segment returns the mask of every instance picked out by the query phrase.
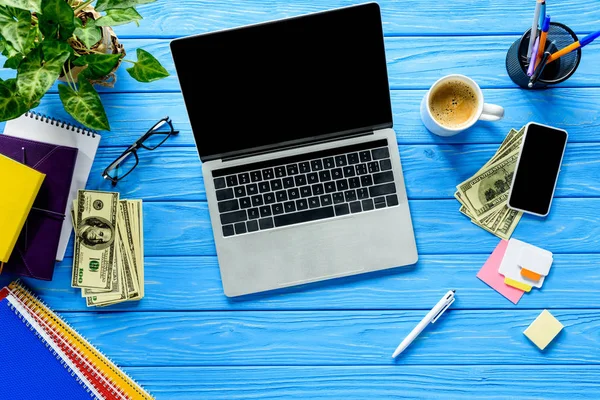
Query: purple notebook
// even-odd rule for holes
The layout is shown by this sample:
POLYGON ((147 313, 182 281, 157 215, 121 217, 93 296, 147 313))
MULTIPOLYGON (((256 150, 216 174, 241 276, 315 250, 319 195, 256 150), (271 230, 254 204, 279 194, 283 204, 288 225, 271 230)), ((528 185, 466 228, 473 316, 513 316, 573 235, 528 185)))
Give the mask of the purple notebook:
POLYGON ((70 147, 53 145, 14 137, 6 135, 0 135, 0 153, 14 160, 22 163, 46 175, 42 185, 8 263, 4 265, 4 270, 18 275, 44 280, 52 280, 57 250, 71 183, 78 150, 70 147))

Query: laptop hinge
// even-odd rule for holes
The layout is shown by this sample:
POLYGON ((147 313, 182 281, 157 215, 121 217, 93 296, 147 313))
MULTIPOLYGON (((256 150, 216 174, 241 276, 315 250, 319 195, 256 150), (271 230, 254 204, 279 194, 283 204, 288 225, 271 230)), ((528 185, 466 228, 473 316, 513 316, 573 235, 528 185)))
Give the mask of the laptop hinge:
POLYGON ((345 135, 342 137, 337 136, 337 137, 324 138, 319 140, 314 140, 308 143, 304 142, 300 144, 292 144, 276 147, 278 148, 270 149, 259 150, 251 152, 247 152, 243 154, 238 154, 226 157, 222 157, 222 161, 225 162, 253 156, 272 153, 281 151, 306 147, 308 146, 336 141, 343 139, 353 138, 371 135, 375 132, 371 130, 367 131, 354 133, 345 135))

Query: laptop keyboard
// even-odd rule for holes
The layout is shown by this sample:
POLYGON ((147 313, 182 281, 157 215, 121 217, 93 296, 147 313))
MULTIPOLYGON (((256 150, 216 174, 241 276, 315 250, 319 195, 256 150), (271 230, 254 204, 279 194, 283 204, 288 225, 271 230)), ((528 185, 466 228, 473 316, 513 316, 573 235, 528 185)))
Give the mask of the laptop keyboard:
POLYGON ((213 176, 223 236, 232 236, 301 223, 374 210, 399 205, 386 138, 380 140, 273 160, 213 171, 213 176))

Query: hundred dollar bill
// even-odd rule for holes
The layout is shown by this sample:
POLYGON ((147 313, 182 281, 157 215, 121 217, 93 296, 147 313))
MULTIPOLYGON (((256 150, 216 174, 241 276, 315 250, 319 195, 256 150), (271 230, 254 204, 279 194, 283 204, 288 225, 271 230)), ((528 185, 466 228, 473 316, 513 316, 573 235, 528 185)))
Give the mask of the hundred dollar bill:
POLYGON ((508 198, 508 194, 514 173, 518 156, 518 150, 500 160, 475 176, 457 186, 463 200, 469 207, 476 220, 480 221, 491 213, 498 210, 506 204, 508 198))
POLYGON ((143 298, 145 294, 145 290, 144 289, 145 285, 144 256, 144 240, 143 236, 144 232, 143 219, 143 204, 142 200, 135 200, 133 203, 135 207, 136 220, 137 228, 137 234, 138 246, 136 246, 136 250, 138 250, 138 268, 137 273, 139 282, 140 294, 139 299, 143 298))
MULTIPOLYGON (((127 293, 125 287, 125 285, 121 285, 119 293, 96 294, 92 296, 86 297, 86 306, 89 307, 95 306, 100 307, 116 304, 122 302, 127 301, 127 293)), ((117 270, 118 280, 122 282, 123 278, 122 269, 117 270)))
MULTIPOLYGON (((113 269, 111 290, 98 289, 86 288, 82 288, 82 297, 98 296, 102 298, 106 296, 112 298, 116 296, 119 298, 123 296, 123 286, 122 277, 123 263, 121 254, 122 250, 121 249, 123 245, 117 234, 115 253, 115 266, 113 269)), ((125 296, 123 300, 127 299, 125 291, 125 296)))
POLYGON ((131 229, 125 218, 126 203, 120 201, 119 208, 119 218, 118 235, 122 242, 121 253, 121 257, 123 268, 124 282, 127 288, 128 298, 134 297, 139 294, 139 285, 136 273, 134 259, 134 255, 130 247, 128 238, 131 234, 127 232, 131 229))
POLYGON ((524 128, 516 133, 512 141, 508 144, 490 160, 490 164, 492 164, 514 152, 519 152, 521 145, 524 133, 524 128))
POLYGON ((491 165, 496 161, 504 157, 498 157, 505 152, 510 145, 516 137, 516 136, 520 131, 514 130, 516 129, 511 129, 509 133, 503 141, 499 148, 496 151, 493 157, 492 157, 473 175, 476 175, 491 165))
POLYGON ((115 265, 115 245, 119 197, 118 193, 101 192, 97 191, 79 190, 75 213, 77 226, 75 236, 72 283, 72 287, 101 289, 110 290, 112 285, 112 272, 115 265))
POLYGON ((507 240, 510 238, 515 229, 523 214, 522 212, 517 211, 508 209, 509 211, 494 233, 501 238, 507 240))

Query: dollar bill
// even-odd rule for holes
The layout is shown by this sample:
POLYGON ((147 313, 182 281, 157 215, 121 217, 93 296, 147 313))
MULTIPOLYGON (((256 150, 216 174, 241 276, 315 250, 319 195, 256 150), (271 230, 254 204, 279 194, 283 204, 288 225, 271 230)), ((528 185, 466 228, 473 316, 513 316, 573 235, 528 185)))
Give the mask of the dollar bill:
POLYGON ((118 228, 119 236, 122 241, 121 253, 124 268, 123 268, 125 283, 127 287, 128 298, 134 297, 139 294, 139 283, 136 272, 135 261, 135 253, 131 246, 129 238, 133 236, 132 229, 129 217, 126 217, 127 211, 127 203, 122 201, 119 205, 119 224, 118 228))
MULTIPOLYGON (((143 215, 142 200, 121 200, 117 199, 117 210, 115 227, 114 250, 114 255, 109 279, 111 283, 109 288, 90 287, 76 286, 82 289, 82 295, 86 300, 87 307, 103 307, 132 300, 139 300, 144 297, 144 266, 143 215)), ((71 216, 76 233, 79 232, 79 198, 74 201, 71 216)), ((89 196, 96 193, 108 194, 107 192, 87 191, 89 196)), ((89 216, 83 211, 82 216, 84 223, 89 216)), ((74 266, 74 282, 76 276, 74 266)), ((104 197, 96 199, 102 201, 104 197)))
POLYGON ((457 186, 463 200, 468 205, 476 220, 480 221, 492 212, 497 211, 506 204, 510 187, 514 173, 518 156, 518 152, 513 152, 506 157, 491 165, 480 173, 457 186))
POLYGON ((144 255, 143 242, 143 219, 142 200, 132 200, 128 201, 129 213, 129 217, 132 233, 132 237, 135 259, 136 276, 138 280, 138 286, 139 290, 137 295, 131 296, 129 300, 139 300, 144 297, 144 260, 143 253, 144 255))
POLYGON ((485 165, 470 178, 458 185, 454 196, 461 204, 459 211, 470 219, 473 223, 503 239, 509 239, 522 216, 521 212, 509 209, 507 205, 508 194, 524 133, 524 127, 519 130, 512 129, 506 137, 493 156, 485 165))
POLYGON ((112 281, 111 290, 96 289, 88 288, 82 288, 82 297, 88 297, 97 296, 102 298, 107 297, 112 298, 116 296, 117 298, 125 300, 127 297, 127 292, 123 290, 123 283, 122 279, 123 275, 123 263, 121 255, 123 244, 117 234, 115 253, 115 268, 113 268, 112 281), (123 292, 126 295, 123 297, 123 292))
POLYGON ((76 227, 73 264, 72 287, 112 290, 113 270, 115 267, 115 243, 117 228, 117 218, 119 199, 119 194, 114 192, 106 192, 83 190, 79 190, 75 212, 76 227))

